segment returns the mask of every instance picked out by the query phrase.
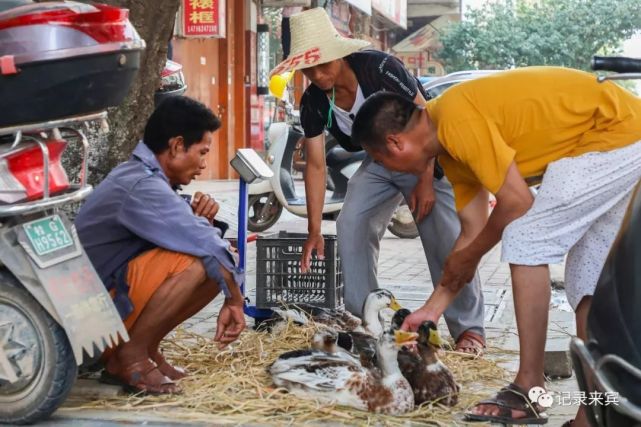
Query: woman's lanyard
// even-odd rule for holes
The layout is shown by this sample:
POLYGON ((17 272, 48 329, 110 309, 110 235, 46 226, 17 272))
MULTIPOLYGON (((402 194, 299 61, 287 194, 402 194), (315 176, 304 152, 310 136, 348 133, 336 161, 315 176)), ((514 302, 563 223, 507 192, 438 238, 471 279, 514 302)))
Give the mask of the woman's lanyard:
POLYGON ((327 129, 331 128, 333 123, 332 120, 332 114, 334 109, 335 103, 335 87, 333 87, 332 90, 332 97, 329 101, 330 106, 327 119, 326 127, 327 129))

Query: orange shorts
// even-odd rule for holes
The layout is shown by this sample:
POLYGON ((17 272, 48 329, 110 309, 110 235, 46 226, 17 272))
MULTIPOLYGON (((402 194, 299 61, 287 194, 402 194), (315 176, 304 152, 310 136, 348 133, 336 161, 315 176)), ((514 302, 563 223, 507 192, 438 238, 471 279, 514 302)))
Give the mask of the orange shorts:
POLYGON ((160 248, 156 248, 146 252, 131 260, 128 265, 127 280, 129 287, 128 295, 133 305, 134 309, 130 315, 124 320, 125 327, 129 331, 153 295, 164 281, 170 277, 181 273, 194 263, 198 258, 187 254, 175 252, 160 248))

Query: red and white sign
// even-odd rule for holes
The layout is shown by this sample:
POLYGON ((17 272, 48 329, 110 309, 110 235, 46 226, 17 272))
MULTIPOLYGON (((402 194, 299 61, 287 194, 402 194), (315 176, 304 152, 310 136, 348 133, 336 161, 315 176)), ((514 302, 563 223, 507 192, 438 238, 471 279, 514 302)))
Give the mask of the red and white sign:
POLYGON ((226 33, 225 16, 225 0, 183 0, 182 5, 183 18, 182 19, 182 35, 186 37, 215 37, 224 38, 226 33))

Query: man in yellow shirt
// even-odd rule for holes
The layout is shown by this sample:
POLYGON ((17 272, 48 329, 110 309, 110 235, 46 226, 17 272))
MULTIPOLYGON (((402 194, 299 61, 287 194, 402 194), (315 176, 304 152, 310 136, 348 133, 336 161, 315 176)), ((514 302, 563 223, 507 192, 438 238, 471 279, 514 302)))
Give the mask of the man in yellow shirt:
MULTIPOLYGON (((457 210, 462 224, 461 233, 445 265, 440 284, 425 305, 408 317, 403 327, 414 329, 424 320, 437 320, 462 288, 471 278, 482 257, 502 239, 502 259, 510 263, 520 348, 520 367, 514 382, 500 391, 495 397, 476 406, 467 416, 470 420, 523 424, 548 422, 542 407, 524 397, 532 387, 544 385, 543 362, 550 295, 548 263, 561 263, 567 254, 565 282, 568 299, 575 311, 578 335, 585 340, 587 317, 592 295, 608 252, 620 225, 633 188, 641 176, 641 99, 612 83, 598 83, 593 75, 579 71, 553 67, 532 67, 502 72, 452 87, 435 100, 428 101, 424 110, 394 94, 381 93, 371 97, 361 108, 353 125, 352 140, 363 145, 374 159, 390 170, 419 174, 437 155, 454 189, 457 210), (495 194, 497 205, 488 217, 488 193, 495 194), (535 199, 527 186, 540 182, 541 186, 535 199)), ((588 425, 581 409, 573 426, 588 425)))

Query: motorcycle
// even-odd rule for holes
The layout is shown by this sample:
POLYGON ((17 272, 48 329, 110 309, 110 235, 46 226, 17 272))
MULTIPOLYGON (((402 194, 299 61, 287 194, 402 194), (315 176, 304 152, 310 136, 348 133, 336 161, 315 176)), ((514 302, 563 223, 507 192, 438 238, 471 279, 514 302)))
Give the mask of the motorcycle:
POLYGON ((159 87, 156 91, 154 97, 154 103, 156 107, 164 100, 169 97, 184 95, 188 87, 185 81, 185 78, 182 69, 184 67, 180 64, 171 60, 167 59, 164 67, 161 73, 161 79, 159 87))
POLYGON ((105 122, 105 108, 121 104, 139 67, 141 53, 145 46, 128 19, 128 11, 107 5, 66 2, 33 3, 28 1, 0 3, 0 112, 0 263, 0 423, 23 424, 36 422, 49 416, 64 402, 75 380, 79 365, 84 361, 96 357, 106 348, 128 340, 128 334, 110 297, 82 247, 74 227, 63 211, 64 206, 83 200, 93 190, 86 181, 88 141, 81 129, 89 122, 105 122), (60 160, 70 142, 81 143, 82 163, 78 180, 70 181, 60 160))
MULTIPOLYGON (((261 232, 269 229, 278 221, 284 209, 291 213, 300 217, 307 217, 306 199, 297 194, 292 171, 305 171, 301 161, 302 155, 295 156, 303 150, 300 143, 304 135, 300 122, 299 114, 287 99, 282 99, 274 112, 274 118, 268 130, 269 147, 265 160, 274 173, 272 178, 249 186, 248 192, 249 196, 248 203, 249 210, 248 227, 250 231, 261 232), (281 121, 276 121, 279 107, 285 109, 285 118, 281 121)), ((325 149, 327 176, 326 188, 328 192, 323 208, 323 219, 336 220, 342 208, 349 180, 359 168, 366 155, 364 151, 350 152, 341 147, 331 135, 326 132, 325 139, 325 149)), ((414 238, 418 236, 418 231, 412 215, 404 200, 392 217, 387 229, 400 238, 414 238)))
MULTIPOLYGON (((588 396, 610 398, 612 404, 590 404, 586 406, 590 425, 597 427, 626 427, 641 426, 641 313, 639 309, 641 302, 641 275, 638 268, 641 263, 641 251, 639 245, 641 237, 641 182, 634 192, 618 236, 612 247, 596 288, 588 318, 588 343, 574 337, 571 343, 571 356, 580 389, 588 396)), ((599 77, 599 81, 636 78, 641 80, 641 59, 615 57, 593 57, 592 69, 620 73, 599 77)))

